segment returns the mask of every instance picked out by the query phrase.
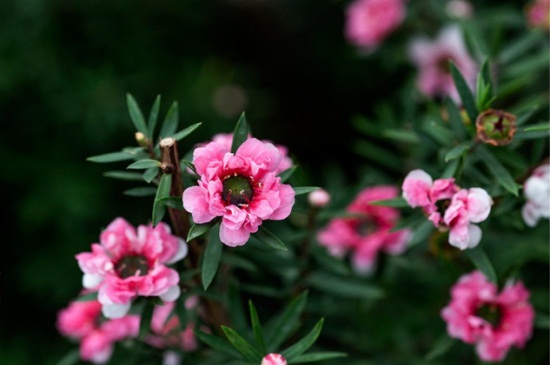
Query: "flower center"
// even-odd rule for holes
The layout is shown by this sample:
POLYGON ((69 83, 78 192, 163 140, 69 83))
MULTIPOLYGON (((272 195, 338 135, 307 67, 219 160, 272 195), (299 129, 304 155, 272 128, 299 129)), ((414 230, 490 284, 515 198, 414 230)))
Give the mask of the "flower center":
POLYGON ((241 207, 245 207, 249 205, 253 197, 254 193, 253 189, 250 183, 249 179, 239 175, 234 176, 226 177, 223 181, 222 200, 228 205, 232 204, 241 207))
POLYGON ((125 278, 137 275, 138 276, 145 276, 148 272, 149 266, 146 258, 140 255, 126 255, 115 265, 115 269, 119 276, 124 279, 125 278))
POLYGON ((445 199, 441 200, 437 200, 435 204, 439 213, 440 213, 441 217, 443 217, 447 209, 451 204, 451 199, 445 199))
POLYGON ((437 62, 437 68, 442 72, 448 74, 450 73, 450 68, 449 63, 452 59, 451 57, 444 55, 446 56, 442 56, 437 62))
POLYGON ((485 319, 487 322, 491 324, 493 328, 498 326, 502 318, 502 313, 501 309, 498 305, 494 304, 489 304, 485 303, 480 306, 477 310, 476 315, 481 318, 485 319))
POLYGON ((377 231, 378 227, 378 226, 375 221, 369 218, 365 218, 365 219, 360 220, 357 226, 357 231, 361 236, 365 236, 373 233, 377 231))

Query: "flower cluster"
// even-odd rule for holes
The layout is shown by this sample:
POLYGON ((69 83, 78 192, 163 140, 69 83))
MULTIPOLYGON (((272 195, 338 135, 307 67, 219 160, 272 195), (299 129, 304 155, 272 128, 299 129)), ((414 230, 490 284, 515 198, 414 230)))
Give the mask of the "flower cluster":
POLYGON ((395 208, 373 205, 371 203, 378 200, 384 200, 394 198, 398 195, 398 189, 392 186, 376 186, 362 190, 346 209, 350 217, 332 219, 327 226, 318 233, 318 240, 321 245, 326 246, 330 253, 335 256, 340 257, 344 255, 349 251, 353 252, 352 257, 353 266, 358 272, 367 273, 373 270, 379 252, 385 252, 391 254, 401 254, 405 249, 410 235, 409 230, 391 231, 400 216, 399 211, 395 208))
POLYGON ((203 147, 195 149, 193 155, 193 162, 200 177, 198 184, 185 190, 183 194, 183 207, 192 214, 194 222, 199 224, 209 222, 217 217, 222 217, 220 228, 220 240, 228 246, 241 246, 247 242, 251 233, 255 233, 264 220, 282 220, 289 216, 294 202, 295 193, 290 185, 282 184, 276 174, 283 158, 279 149, 270 143, 263 142, 254 138, 250 138, 241 145, 235 153, 231 153, 227 145, 222 143, 212 142, 203 147))
POLYGON ((100 234, 100 243, 92 244, 92 252, 81 253, 76 256, 79 266, 84 273, 83 284, 85 288, 98 290, 98 298, 102 306, 102 312, 108 318, 119 318, 125 316, 135 298, 139 296, 158 297, 164 301, 173 301, 180 296, 179 275, 175 270, 165 266, 183 259, 187 254, 187 245, 185 241, 171 234, 169 226, 161 222, 155 227, 142 225, 136 229, 122 218, 117 218, 100 234))
POLYGON ((480 358, 484 361, 502 361, 512 345, 522 348, 531 336, 534 316, 534 310, 528 301, 529 293, 521 282, 507 284, 499 294, 496 285, 488 281, 481 272, 475 271, 460 278, 458 282, 451 290, 451 301, 441 312, 442 317, 447 323, 447 330, 450 336, 471 344, 476 344, 476 350, 480 358))
POLYGON ((405 178, 402 186, 403 196, 411 207, 421 207, 435 227, 444 230, 449 230, 449 243, 454 246, 463 249, 475 247, 480 242, 482 234, 481 229, 475 224, 483 221, 487 218, 491 210, 492 200, 486 191, 480 188, 460 189, 455 183, 453 178, 433 180, 425 171, 417 169, 410 172, 405 178))

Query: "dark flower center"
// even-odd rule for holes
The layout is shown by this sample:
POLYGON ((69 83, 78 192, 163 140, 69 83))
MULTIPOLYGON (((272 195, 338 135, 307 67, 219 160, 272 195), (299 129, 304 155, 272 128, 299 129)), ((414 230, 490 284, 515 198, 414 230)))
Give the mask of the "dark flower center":
POLYGON ((378 226, 375 221, 369 218, 365 218, 361 220, 360 220, 357 226, 357 231, 361 236, 365 236, 373 233, 377 231, 378 227, 378 226))
POLYGON ((224 179, 223 182, 222 200, 228 205, 232 204, 241 207, 249 205, 253 197, 254 193, 253 189, 250 183, 249 179, 242 176, 236 175, 238 176, 231 176, 224 179))
POLYGON ((450 205, 451 203, 451 199, 444 199, 442 200, 437 200, 435 204, 439 213, 443 217, 447 209, 450 205))
POLYGON ((138 276, 143 276, 147 274, 149 269, 149 266, 146 258, 140 255, 128 255, 121 258, 115 266, 115 269, 119 276, 124 279, 125 278, 137 275, 138 276))
POLYGON ((449 63, 452 59, 452 58, 448 56, 444 56, 440 58, 437 63, 437 67, 441 72, 446 73, 450 73, 450 67, 449 63))
POLYGON ((487 322, 491 324, 493 328, 498 327, 499 324, 502 318, 502 313, 501 309, 498 305, 494 304, 487 304, 487 303, 480 306, 477 310, 476 315, 481 318, 485 319, 487 322))

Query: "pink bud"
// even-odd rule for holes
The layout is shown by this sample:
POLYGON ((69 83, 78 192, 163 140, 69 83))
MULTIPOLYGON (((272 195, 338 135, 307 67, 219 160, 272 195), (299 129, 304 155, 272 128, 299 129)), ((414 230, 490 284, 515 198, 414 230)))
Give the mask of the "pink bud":
POLYGON ((286 360, 282 355, 274 353, 271 353, 267 355, 262 359, 261 365, 287 365, 287 361, 286 360))
POLYGON ((308 198, 309 203, 314 207, 319 208, 321 208, 325 206, 330 202, 331 198, 329 194, 326 190, 322 189, 319 189, 309 193, 308 198))

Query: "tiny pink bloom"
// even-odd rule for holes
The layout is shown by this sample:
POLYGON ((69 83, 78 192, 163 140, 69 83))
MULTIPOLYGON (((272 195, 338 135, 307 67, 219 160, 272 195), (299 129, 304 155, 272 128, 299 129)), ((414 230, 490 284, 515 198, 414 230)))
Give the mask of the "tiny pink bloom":
MULTIPOLYGON (((159 348, 174 347, 178 347, 187 352, 195 351, 198 346, 194 331, 195 324, 189 322, 186 327, 182 329, 179 317, 173 313, 177 302, 166 302, 162 305, 156 306, 153 312, 151 323, 152 334, 147 337, 146 341, 152 346, 159 348)), ((186 308, 190 309, 186 303, 186 308)))
POLYGON ((444 216, 444 222, 450 228, 449 239, 450 244, 461 249, 472 248, 476 246, 481 239, 481 228, 471 223, 478 223, 484 221, 489 215, 493 201, 486 191, 480 188, 473 188, 469 189, 463 189, 453 195, 450 206, 446 210, 444 216))
POLYGON ((512 345, 521 349, 531 336, 533 327, 534 311, 528 300, 529 292, 521 282, 507 284, 500 293, 494 283, 488 281, 480 271, 475 271, 461 277, 458 282, 451 290, 451 301, 441 312, 442 317, 447 323, 447 331, 451 337, 459 339, 469 344, 475 344, 478 356, 484 361, 503 361, 512 345))
POLYGON ((528 179, 524 182, 524 195, 527 200, 522 209, 522 216, 525 223, 530 227, 534 227, 540 218, 544 218, 548 219, 550 215, 550 164, 545 164, 536 168, 528 179))
POLYGON ((80 341, 80 355, 83 360, 99 364, 106 363, 112 355, 114 342, 120 341, 124 339, 137 337, 139 330, 139 316, 132 315, 110 320, 104 320, 101 316, 102 305, 96 300, 89 301, 75 301, 70 303, 68 307, 58 312, 57 327, 61 334, 80 341))
POLYGON ((166 224, 160 223, 154 228, 150 226, 139 226, 137 230, 122 218, 117 218, 100 234, 100 244, 92 244, 92 253, 81 253, 76 256, 80 267, 84 273, 83 284, 87 289, 98 289, 98 300, 103 305, 102 310, 104 315, 109 318, 118 318, 124 316, 128 311, 133 300, 138 296, 157 296, 164 300, 176 300, 180 293, 178 272, 166 266, 180 260, 187 255, 187 245, 185 241, 171 234, 170 229, 166 224))
POLYGON ((195 148, 193 161, 200 178, 197 185, 185 190, 183 194, 183 204, 185 209, 191 213, 195 223, 206 223, 217 217, 222 217, 220 228, 220 240, 225 244, 232 247, 244 245, 248 240, 251 234, 256 232, 264 220, 282 220, 289 216, 294 202, 294 191, 290 185, 282 184, 276 174, 283 156, 272 143, 266 143, 254 138, 250 138, 242 144, 234 154, 225 146, 219 143, 212 142, 203 147, 195 148))
POLYGON ((261 365, 287 365, 287 362, 285 358, 280 354, 275 353, 271 353, 265 356, 264 356, 262 360, 261 365))
POLYGON ((448 61, 452 61, 464 77, 469 87, 473 88, 476 79, 477 67, 475 63, 468 53, 462 37, 460 29, 456 26, 450 26, 443 29, 438 36, 436 40, 432 41, 424 38, 417 38, 412 41, 409 48, 409 56, 419 69, 419 74, 417 80, 417 85, 421 92, 430 97, 442 97, 449 96, 456 102, 460 101, 458 93, 453 81, 449 68, 448 61))
POLYGON ((361 191, 354 201, 345 210, 356 217, 336 218, 330 221, 328 225, 318 233, 318 240, 321 245, 325 246, 332 255, 340 257, 351 251, 353 267, 359 272, 368 273, 372 271, 380 251, 395 255, 403 252, 410 235, 408 230, 390 232, 401 215, 397 209, 390 207, 371 205, 373 201, 395 198, 399 192, 394 186, 375 186, 361 191))
POLYGON ((526 13, 527 21, 530 26, 534 28, 540 28, 548 30, 550 29, 550 0, 535 0, 530 3, 526 9, 526 13))
POLYGON ((369 52, 375 49, 383 41, 403 22, 406 13, 405 0, 355 0, 346 8, 346 13, 345 36, 350 43, 369 52))
POLYGON ((331 198, 330 194, 325 190, 323 189, 319 189, 309 193, 308 198, 308 200, 311 206, 318 208, 320 208, 324 207, 330 202, 331 198))

